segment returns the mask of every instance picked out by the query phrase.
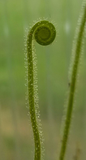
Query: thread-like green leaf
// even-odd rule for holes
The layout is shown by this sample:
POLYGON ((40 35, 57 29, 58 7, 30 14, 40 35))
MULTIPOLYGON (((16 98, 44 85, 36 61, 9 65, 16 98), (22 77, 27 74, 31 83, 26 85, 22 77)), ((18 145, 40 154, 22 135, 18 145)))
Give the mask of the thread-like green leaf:
POLYGON ((64 160, 65 153, 67 145, 68 135, 69 135, 70 125, 72 117, 73 106, 75 91, 76 84, 77 74, 78 66, 80 57, 82 42, 84 30, 86 21, 86 4, 84 4, 82 11, 83 13, 81 17, 80 16, 80 20, 78 26, 79 24, 78 28, 79 27, 77 31, 78 31, 76 37, 77 35, 76 39, 75 46, 73 50, 74 54, 74 61, 72 71, 70 85, 69 97, 68 98, 67 111, 66 116, 64 129, 63 134, 62 144, 60 153, 59 160, 64 160))
POLYGON ((34 136, 35 150, 35 155, 34 160, 41 160, 41 146, 40 133, 38 125, 37 114, 39 117, 39 113, 37 113, 38 108, 38 104, 37 87, 37 71, 36 60, 36 56, 34 52, 33 51, 33 41, 34 39, 40 44, 44 46, 51 44, 55 38, 56 34, 56 32, 55 28, 53 24, 45 20, 42 21, 38 22, 32 27, 32 28, 29 32, 27 38, 27 52, 28 68, 28 92, 29 108, 30 114, 32 126, 34 136))

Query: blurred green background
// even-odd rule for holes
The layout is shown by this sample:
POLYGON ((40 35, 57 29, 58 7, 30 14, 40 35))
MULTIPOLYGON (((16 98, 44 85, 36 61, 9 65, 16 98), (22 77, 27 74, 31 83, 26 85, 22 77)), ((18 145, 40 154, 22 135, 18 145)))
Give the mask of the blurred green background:
MULTIPOLYGON (((46 18, 54 23, 56 27, 57 31, 57 36, 54 42, 49 46, 44 47, 39 45, 35 42, 36 52, 38 60, 38 77, 39 99, 39 106, 41 113, 41 117, 43 129, 45 153, 44 160, 53 160, 58 159, 58 156, 61 143, 63 117, 65 113, 65 105, 67 97, 68 85, 69 79, 68 74, 71 58, 72 44, 74 37, 78 18, 80 14, 82 4, 82 0, 45 0, 0 0, 0 160, 32 160, 34 155, 34 148, 33 137, 29 115, 27 117, 28 111, 25 99, 25 95, 26 89, 25 85, 26 83, 25 79, 24 48, 24 42, 25 30, 30 27, 40 18, 46 18)), ((65 160, 74 160, 74 155, 76 155, 79 150, 79 156, 80 160, 85 160, 86 158, 85 150, 86 146, 86 86, 86 53, 86 38, 83 49, 84 53, 80 61, 79 74, 78 82, 75 101, 74 108, 74 115, 72 121, 71 129, 69 138, 67 150, 65 160)))

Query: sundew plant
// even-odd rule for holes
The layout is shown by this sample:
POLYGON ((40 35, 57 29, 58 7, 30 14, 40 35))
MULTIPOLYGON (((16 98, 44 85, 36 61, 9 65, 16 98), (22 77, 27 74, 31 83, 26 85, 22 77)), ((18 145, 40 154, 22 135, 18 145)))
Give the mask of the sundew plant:
MULTIPOLYGON (((34 139, 34 148, 35 146, 34 155, 34 160, 42 160, 40 159, 44 158, 43 153, 43 141, 42 130, 40 120, 40 114, 38 102, 39 98, 38 97, 37 75, 37 58, 36 54, 34 50, 34 41, 35 41, 39 44, 45 47, 48 45, 50 45, 55 41, 56 35, 56 30, 53 24, 47 20, 42 20, 33 25, 33 26, 28 33, 27 38, 26 45, 27 43, 26 47, 27 71, 27 76, 28 92, 27 96, 29 103, 29 110, 34 139)), ((82 50, 82 44, 84 36, 85 31, 86 17, 86 4, 84 1, 82 8, 81 14, 79 19, 73 46, 72 54, 73 54, 70 71, 70 75, 69 88, 67 101, 66 106, 66 111, 64 123, 63 134, 61 142, 61 146, 59 155, 57 156, 58 158, 58 160, 64 160, 65 158, 66 151, 69 134, 73 111, 74 102, 75 90, 76 90, 77 76, 78 68, 82 50)), ((75 160, 79 160, 78 155, 77 153, 76 156, 74 158, 75 160)))
POLYGON ((85 154, 86 146, 86 22, 86 0, 11 0, 0 0, 0 160, 86 160, 86 152, 85 154))

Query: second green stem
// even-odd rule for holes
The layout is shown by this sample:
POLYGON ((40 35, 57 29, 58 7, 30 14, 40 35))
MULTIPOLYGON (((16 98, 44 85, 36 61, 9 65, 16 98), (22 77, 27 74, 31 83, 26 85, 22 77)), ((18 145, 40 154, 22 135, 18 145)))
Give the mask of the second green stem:
POLYGON ((82 18, 81 17, 81 22, 79 27, 79 31, 78 32, 76 45, 75 49, 74 53, 75 51, 75 57, 73 66, 71 78, 70 87, 68 102, 67 111, 66 116, 64 129, 63 134, 62 144, 60 154, 59 160, 64 160, 65 152, 66 150, 68 137, 69 133, 70 125, 72 117, 73 106, 74 100, 75 89, 76 85, 77 73, 80 56, 82 43, 83 34, 85 26, 86 18, 86 6, 84 6, 83 9, 84 12, 82 18))

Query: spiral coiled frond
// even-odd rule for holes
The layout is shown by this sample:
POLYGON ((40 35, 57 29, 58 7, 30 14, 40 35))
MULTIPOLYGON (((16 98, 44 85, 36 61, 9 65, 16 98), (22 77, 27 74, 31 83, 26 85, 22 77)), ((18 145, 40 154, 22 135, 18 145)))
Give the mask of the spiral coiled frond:
POLYGON ((56 31, 54 25, 46 20, 42 20, 44 21, 37 22, 30 30, 27 37, 27 55, 28 73, 28 95, 29 105, 29 109, 31 120, 32 127, 33 131, 35 147, 35 155, 34 160, 41 160, 42 154, 42 136, 40 129, 41 127, 40 120, 40 116, 38 104, 38 95, 37 78, 37 60, 35 52, 33 50, 33 41, 34 39, 41 45, 45 46, 51 44, 55 38, 56 34, 56 31))

